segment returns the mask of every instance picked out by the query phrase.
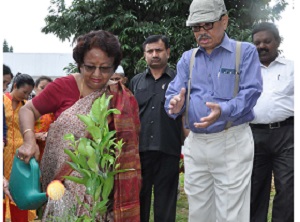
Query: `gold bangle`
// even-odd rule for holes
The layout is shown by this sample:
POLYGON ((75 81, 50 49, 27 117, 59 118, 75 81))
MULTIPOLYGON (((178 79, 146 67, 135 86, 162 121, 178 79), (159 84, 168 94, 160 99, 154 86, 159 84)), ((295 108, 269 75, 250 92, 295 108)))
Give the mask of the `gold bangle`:
POLYGON ((27 129, 23 131, 23 136, 24 138, 24 134, 29 131, 35 132, 31 129, 27 129))

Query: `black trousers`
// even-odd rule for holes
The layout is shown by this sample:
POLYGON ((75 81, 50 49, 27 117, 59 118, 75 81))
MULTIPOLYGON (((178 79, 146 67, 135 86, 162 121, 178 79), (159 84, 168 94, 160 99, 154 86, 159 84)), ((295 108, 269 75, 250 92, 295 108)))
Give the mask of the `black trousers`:
POLYGON ((166 154, 162 152, 156 151, 148 151, 146 152, 140 152, 141 165, 142 171, 142 186, 140 194, 141 222, 149 222, 150 212, 151 206, 152 188, 154 188, 153 192, 154 196, 154 203, 153 207, 154 211, 154 222, 175 222, 176 214, 177 191, 178 187, 179 173, 179 161, 180 157, 175 156, 166 154))
POLYGON ((275 129, 262 129, 251 126, 255 144, 255 151, 253 171, 252 175, 251 194, 251 222, 266 222, 269 204, 272 173, 273 171, 276 194, 273 201, 272 222, 294 222, 294 125, 286 125, 275 129))

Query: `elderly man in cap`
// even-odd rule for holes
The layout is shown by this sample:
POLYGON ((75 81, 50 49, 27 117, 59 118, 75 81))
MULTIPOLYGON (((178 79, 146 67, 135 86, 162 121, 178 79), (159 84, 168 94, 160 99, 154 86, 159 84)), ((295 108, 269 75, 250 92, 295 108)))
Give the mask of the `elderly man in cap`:
POLYGON ((244 42, 240 43, 228 37, 225 31, 228 24, 228 17, 226 8, 223 0, 194 0, 190 6, 190 13, 186 24, 191 27, 199 47, 185 52, 177 64, 177 75, 169 85, 166 94, 165 108, 171 118, 176 118, 185 113, 186 117, 185 127, 191 130, 185 141, 183 150, 185 167, 185 191, 188 197, 189 207, 189 222, 207 222, 220 221, 247 222, 250 218, 250 189, 254 150, 253 136, 248 123, 254 119, 253 109, 262 91, 262 81, 259 57, 255 46, 250 43, 244 42))
POLYGON ((114 74, 111 76, 110 80, 115 81, 119 81, 123 84, 125 85, 127 82, 127 76, 126 78, 125 73, 123 67, 120 65, 119 65, 116 70, 114 74))

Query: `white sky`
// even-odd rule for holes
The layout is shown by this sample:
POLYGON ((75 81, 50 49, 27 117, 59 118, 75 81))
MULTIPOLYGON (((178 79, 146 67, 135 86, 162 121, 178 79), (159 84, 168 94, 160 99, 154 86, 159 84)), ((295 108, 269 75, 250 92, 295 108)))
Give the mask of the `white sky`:
MULTIPOLYGON (((72 53, 71 43, 67 41, 63 42, 58 39, 55 35, 51 34, 45 34, 40 31, 45 25, 44 19, 48 13, 48 8, 50 5, 50 0, 5 0, 1 2, 2 6, 1 7, 2 12, 1 13, 2 30, 1 37, 7 41, 9 46, 13 46, 14 52, 23 53, 72 53)), ((3 43, 3 39, 1 45, 1 47, 3 43)))
MULTIPOLYGON (((3 0, 0 4, 2 4, 1 9, 2 9, 1 16, 2 28, 1 37, 7 40, 9 46, 13 46, 14 52, 41 53, 72 53, 72 48, 71 43, 67 41, 61 42, 57 37, 52 34, 45 34, 40 31, 45 25, 44 19, 48 13, 48 8, 50 5, 50 0, 3 0)), ((284 54, 287 58, 294 59, 295 55, 294 42, 296 42, 296 37, 294 34, 294 30, 290 28, 294 18, 296 17, 296 12, 293 10, 290 4, 282 15, 282 20, 277 23, 282 37, 284 37, 284 41, 281 47, 284 50, 284 54)), ((292 0, 288 0, 292 5, 292 0)), ((70 0, 65 1, 70 3, 70 0)), ((295 3, 298 0, 294 0, 295 3)), ((1 43, 3 43, 2 39, 1 43)))

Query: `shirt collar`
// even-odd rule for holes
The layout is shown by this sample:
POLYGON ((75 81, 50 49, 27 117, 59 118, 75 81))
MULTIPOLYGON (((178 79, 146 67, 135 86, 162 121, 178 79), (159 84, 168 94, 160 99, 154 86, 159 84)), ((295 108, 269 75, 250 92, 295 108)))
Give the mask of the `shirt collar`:
MULTIPOLYGON (((172 77, 172 72, 171 68, 167 65, 163 73, 163 75, 166 74, 170 77, 172 77)), ((149 67, 147 67, 146 72, 145 70, 146 75, 152 75, 149 67)))
POLYGON ((275 60, 276 62, 286 65, 287 63, 286 58, 285 60, 284 56, 281 56, 279 54, 275 60))
MULTIPOLYGON (((278 55, 275 60, 270 63, 268 67, 269 67, 273 64, 279 63, 285 65, 287 64, 287 62, 284 56, 278 55)), ((261 67, 267 67, 265 66, 264 66, 261 62, 261 67)))

